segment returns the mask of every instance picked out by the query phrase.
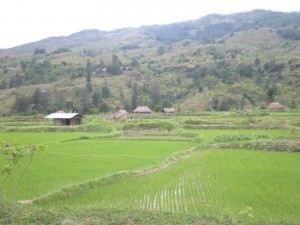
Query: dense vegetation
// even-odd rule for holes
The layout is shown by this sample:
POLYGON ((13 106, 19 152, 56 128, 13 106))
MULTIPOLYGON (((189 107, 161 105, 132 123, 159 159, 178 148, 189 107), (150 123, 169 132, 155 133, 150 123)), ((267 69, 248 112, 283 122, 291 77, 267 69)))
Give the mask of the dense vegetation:
POLYGON ((1 101, 0 114, 5 115, 18 114, 16 115, 44 114, 62 109, 70 111, 78 111, 84 114, 93 114, 101 112, 112 112, 122 108, 131 111, 138 105, 147 105, 155 111, 160 111, 164 107, 174 107, 179 111, 200 111, 207 110, 226 111, 234 109, 265 108, 271 102, 275 101, 284 104, 286 108, 297 108, 299 104, 299 68, 300 63, 299 52, 300 44, 298 35, 300 20, 299 13, 283 13, 259 10, 231 15, 210 15, 197 20, 160 26, 145 26, 134 29, 124 29, 108 32, 93 30, 83 31, 66 37, 50 38, 26 45, 0 51, 0 95, 1 101))

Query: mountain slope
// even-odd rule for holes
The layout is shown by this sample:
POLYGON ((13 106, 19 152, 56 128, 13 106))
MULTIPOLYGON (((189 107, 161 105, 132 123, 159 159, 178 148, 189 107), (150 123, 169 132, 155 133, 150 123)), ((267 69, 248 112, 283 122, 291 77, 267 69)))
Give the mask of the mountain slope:
POLYGON ((300 42, 298 36, 300 13, 283 13, 259 10, 229 15, 210 15, 196 20, 160 26, 144 26, 136 29, 128 28, 107 32, 95 30, 85 30, 66 37, 55 37, 1 51, 0 64, 0 96, 1 102, 0 113, 4 115, 18 114, 47 113, 63 108, 84 113, 94 113, 112 111, 123 108, 132 111, 136 105, 147 105, 158 111, 163 107, 175 107, 181 111, 208 110, 224 110, 254 108, 265 108, 269 101, 279 101, 287 107, 294 108, 300 104, 299 82, 300 76, 300 42))

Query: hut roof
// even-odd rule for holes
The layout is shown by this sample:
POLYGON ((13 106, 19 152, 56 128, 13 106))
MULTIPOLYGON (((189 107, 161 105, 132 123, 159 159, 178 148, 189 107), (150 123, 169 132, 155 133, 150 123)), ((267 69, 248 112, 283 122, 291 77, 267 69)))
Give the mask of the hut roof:
POLYGON ((130 118, 132 118, 132 115, 125 110, 121 110, 113 114, 112 118, 115 119, 117 119, 121 117, 130 118))
POLYGON ((278 103, 270 103, 267 107, 267 109, 283 109, 284 107, 282 104, 278 103))
POLYGON ((146 106, 139 106, 132 112, 135 113, 151 113, 152 112, 150 108, 146 106))
POLYGON ((78 113, 67 113, 63 112, 65 113, 53 113, 45 117, 47 119, 70 119, 76 117, 82 117, 80 118, 84 117, 80 114, 78 113))
POLYGON ((177 111, 173 108, 163 108, 163 112, 166 113, 174 113, 177 111))

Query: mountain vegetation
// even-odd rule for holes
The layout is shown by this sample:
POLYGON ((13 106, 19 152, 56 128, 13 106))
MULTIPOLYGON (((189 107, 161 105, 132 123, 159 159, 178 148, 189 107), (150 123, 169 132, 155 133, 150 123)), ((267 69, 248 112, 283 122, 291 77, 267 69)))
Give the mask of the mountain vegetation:
POLYGON ((164 107, 174 107, 179 111, 224 111, 240 109, 264 109, 271 102, 280 102, 287 108, 297 108, 300 104, 300 91, 299 87, 300 77, 300 12, 285 13, 261 10, 227 15, 209 15, 196 20, 164 25, 143 26, 139 28, 126 28, 108 32, 96 30, 85 30, 66 37, 53 37, 8 49, 0 49, 0 115, 19 115, 44 114, 63 109, 70 111, 77 111, 84 114, 96 114, 100 112, 113 112, 120 109, 133 110, 139 105, 146 105, 158 112, 164 107))

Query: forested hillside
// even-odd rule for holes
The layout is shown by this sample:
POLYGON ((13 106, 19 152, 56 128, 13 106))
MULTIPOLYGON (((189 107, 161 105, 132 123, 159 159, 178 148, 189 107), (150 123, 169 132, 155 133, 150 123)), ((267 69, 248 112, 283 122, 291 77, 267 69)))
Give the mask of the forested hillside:
POLYGON ((84 114, 95 114, 101 112, 113 112, 121 108, 131 111, 138 105, 147 105, 155 111, 160 111, 164 107, 174 107, 179 111, 200 111, 211 110, 224 111, 236 109, 264 109, 271 102, 280 102, 287 108, 296 108, 300 106, 300 26, 300 13, 284 13, 260 10, 229 15, 210 15, 196 20, 164 25, 145 26, 138 28, 127 28, 108 32, 96 30, 85 30, 66 37, 54 37, 12 48, 0 50, 0 115, 13 115, 44 114, 62 109, 69 111, 77 111, 84 114))

